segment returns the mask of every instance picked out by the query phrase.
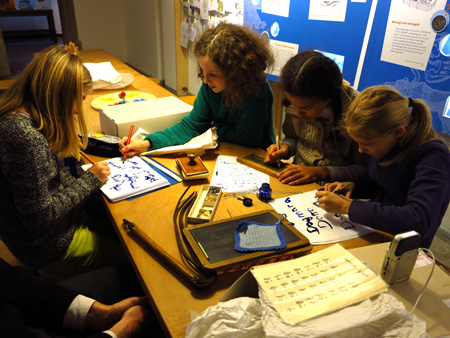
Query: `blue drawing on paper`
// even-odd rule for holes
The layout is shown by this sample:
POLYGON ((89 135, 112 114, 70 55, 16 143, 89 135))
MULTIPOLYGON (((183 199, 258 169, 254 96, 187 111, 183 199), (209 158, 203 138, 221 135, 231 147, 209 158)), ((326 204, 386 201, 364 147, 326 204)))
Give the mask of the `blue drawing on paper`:
POLYGON ((112 162, 108 162, 108 164, 115 173, 110 176, 110 180, 115 183, 109 185, 111 190, 120 191, 124 189, 131 189, 135 190, 141 187, 144 182, 153 182, 157 180, 154 174, 150 171, 148 166, 144 168, 136 162, 130 159, 124 162, 126 163, 112 162))

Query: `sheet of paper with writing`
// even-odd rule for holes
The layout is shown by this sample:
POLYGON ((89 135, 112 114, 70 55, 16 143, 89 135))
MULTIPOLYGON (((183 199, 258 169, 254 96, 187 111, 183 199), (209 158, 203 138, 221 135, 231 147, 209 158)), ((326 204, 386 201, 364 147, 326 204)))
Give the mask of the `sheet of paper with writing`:
MULTIPOLYGON (((114 202, 133 197, 171 185, 170 184, 167 179, 157 172, 140 157, 139 156, 135 156, 124 161, 122 157, 118 157, 106 160, 111 170, 111 174, 106 182, 101 188, 101 190, 111 202, 114 202)), ((89 169, 91 165, 84 165, 81 167, 85 170, 89 169)))
POLYGON ((220 155, 217 159, 215 167, 210 184, 210 185, 221 187, 224 192, 239 192, 259 189, 263 183, 270 183, 270 177, 268 175, 237 162, 237 157, 220 155))
POLYGON ((328 248, 293 260, 253 268, 251 272, 271 302, 282 319, 293 326, 301 321, 323 315, 369 298, 387 290, 387 285, 380 277, 352 255, 338 243, 328 248))
POLYGON ((311 191, 304 193, 286 197, 270 201, 271 206, 280 214, 286 214, 289 221, 293 223, 295 227, 307 237, 312 245, 316 245, 340 242, 361 236, 374 231, 373 229, 350 221, 347 215, 336 214, 327 212, 318 206, 313 204, 316 200, 315 191, 311 191))

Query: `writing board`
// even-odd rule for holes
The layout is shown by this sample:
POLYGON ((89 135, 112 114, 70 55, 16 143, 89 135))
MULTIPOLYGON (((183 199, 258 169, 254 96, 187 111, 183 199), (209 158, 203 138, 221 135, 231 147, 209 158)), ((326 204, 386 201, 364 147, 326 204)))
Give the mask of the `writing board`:
POLYGON ((234 250, 235 244, 234 231, 241 221, 249 221, 266 224, 276 224, 280 216, 273 210, 262 211, 234 217, 227 219, 201 224, 203 225, 190 226, 183 229, 185 235, 202 265, 207 269, 213 270, 217 270, 276 257, 291 255, 295 256, 311 250, 311 246, 308 239, 290 224, 284 217, 281 222, 281 230, 287 245, 286 249, 251 252, 239 252, 234 250))
POLYGON ((280 162, 280 168, 277 163, 273 164, 268 164, 264 163, 264 158, 255 154, 251 154, 244 157, 238 157, 237 162, 248 166, 256 170, 260 171, 269 175, 273 177, 278 177, 276 175, 287 167, 286 163, 280 162))

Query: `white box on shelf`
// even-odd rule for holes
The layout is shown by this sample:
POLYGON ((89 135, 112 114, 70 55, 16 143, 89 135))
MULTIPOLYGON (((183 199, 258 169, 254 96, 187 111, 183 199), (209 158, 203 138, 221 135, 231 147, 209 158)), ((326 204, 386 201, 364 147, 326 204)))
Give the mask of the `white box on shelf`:
POLYGON ((36 1, 35 4, 35 8, 38 10, 46 10, 51 9, 51 6, 50 2, 45 2, 47 1, 41 2, 43 1, 36 1))
POLYGON ((101 128, 104 134, 113 135, 121 137, 128 136, 130 126, 133 125, 136 131, 139 127, 147 131, 146 132, 151 133, 162 130, 175 124, 181 120, 183 116, 188 115, 192 109, 192 106, 174 96, 155 99, 103 107, 99 111, 101 128))

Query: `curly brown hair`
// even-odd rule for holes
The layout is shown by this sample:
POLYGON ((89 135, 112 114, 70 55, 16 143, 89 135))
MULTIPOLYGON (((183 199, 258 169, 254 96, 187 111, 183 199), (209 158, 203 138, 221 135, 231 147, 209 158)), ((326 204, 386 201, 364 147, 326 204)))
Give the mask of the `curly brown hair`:
MULTIPOLYGON (((273 64, 274 59, 268 44, 261 39, 256 33, 245 27, 233 24, 225 23, 221 23, 214 28, 209 29, 204 32, 194 47, 194 53, 197 58, 207 56, 214 62, 223 74, 225 78, 225 88, 223 92, 224 101, 227 106, 241 106, 248 97, 257 93, 261 84, 265 81, 265 75, 264 71, 273 64)), ((203 80, 204 76, 201 68, 199 67, 198 77, 203 80)))

